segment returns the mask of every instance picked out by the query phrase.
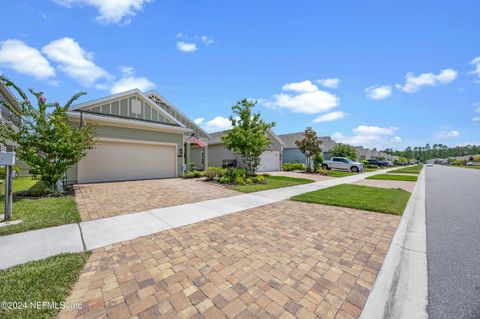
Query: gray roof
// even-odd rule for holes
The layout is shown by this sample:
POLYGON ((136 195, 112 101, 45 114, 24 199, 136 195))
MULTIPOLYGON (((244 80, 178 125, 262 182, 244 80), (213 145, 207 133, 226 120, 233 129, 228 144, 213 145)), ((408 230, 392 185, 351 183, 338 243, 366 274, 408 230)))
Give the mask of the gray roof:
POLYGON ((225 131, 219 131, 221 132, 210 133, 210 139, 208 144, 210 145, 217 144, 221 144, 221 138, 225 135, 225 131))
MULTIPOLYGON (((295 142, 304 138, 304 132, 296 132, 298 133, 294 133, 279 135, 280 139, 284 140, 285 146, 283 147, 288 148, 297 148, 297 146, 295 142)), ((318 138, 320 139, 322 143, 321 147, 323 151, 327 151, 334 147, 336 143, 328 136, 322 136, 318 138)))
MULTIPOLYGON (((221 138, 225 135, 225 131, 218 131, 220 132, 210 133, 209 145, 217 144, 221 144, 221 138)), ((276 140, 281 144, 285 143, 284 142, 281 138, 274 133, 273 130, 269 129, 268 132, 272 138, 273 137, 276 140)))

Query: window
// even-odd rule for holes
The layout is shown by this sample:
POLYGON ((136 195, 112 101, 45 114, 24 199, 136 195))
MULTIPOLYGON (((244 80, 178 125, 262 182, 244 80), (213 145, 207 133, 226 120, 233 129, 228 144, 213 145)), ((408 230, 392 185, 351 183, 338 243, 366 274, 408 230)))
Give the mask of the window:
POLYGON ((332 161, 337 162, 342 162, 342 159, 338 158, 332 158, 332 161))
POLYGON ((142 113, 142 105, 140 100, 132 100, 131 110, 132 112, 133 113, 138 115, 142 113))

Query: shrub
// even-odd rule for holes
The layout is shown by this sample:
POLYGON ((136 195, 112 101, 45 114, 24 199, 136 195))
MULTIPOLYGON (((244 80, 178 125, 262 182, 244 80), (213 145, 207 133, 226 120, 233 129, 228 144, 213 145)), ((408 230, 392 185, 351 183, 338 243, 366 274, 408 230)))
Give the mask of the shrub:
POLYGON ((184 176, 184 178, 197 178, 206 176, 204 171, 194 170, 190 170, 192 171, 187 171, 184 176))
POLYGON ((323 165, 324 160, 323 156, 320 152, 319 154, 316 154, 313 158, 313 162, 314 170, 319 169, 322 163, 323 165))
POLYGON ((368 160, 361 160, 360 162, 366 166, 370 164, 369 163, 368 160))
POLYGON ((241 177, 237 176, 234 181, 235 184, 237 185, 241 185, 245 184, 245 180, 241 177))
POLYGON ((284 163, 282 166, 282 170, 287 171, 302 170, 306 170, 306 168, 305 164, 301 163, 284 163))
POLYGON ((250 178, 246 178, 245 181, 247 184, 253 184, 253 179, 249 177, 250 178))
POLYGON ((244 178, 246 177, 246 174, 244 169, 234 168, 227 168, 225 171, 224 176, 228 176, 230 179, 230 180, 234 181, 237 177, 244 178))
POLYGON ((366 168, 370 168, 375 169, 373 168, 378 168, 378 165, 370 164, 366 164, 365 166, 366 168))
POLYGON ((327 170, 322 169, 320 168, 321 169, 316 169, 315 172, 316 173, 321 175, 328 176, 328 174, 327 170))
MULTIPOLYGON (((0 169, 0 178, 5 178, 6 170, 5 166, 1 166, 0 169)), ((21 169, 18 165, 14 165, 14 169, 15 175, 18 175, 20 173, 21 169)))
POLYGON ((223 176, 221 176, 218 180, 219 183, 223 184, 227 184, 231 183, 232 179, 231 181, 231 178, 225 175, 223 176))
POLYGON ((264 173, 262 174, 264 177, 268 177, 272 175, 269 173, 264 173))
POLYGON ((256 177, 256 182, 259 183, 266 183, 265 175, 260 175, 256 177))
POLYGON ((209 166, 207 170, 207 177, 213 175, 212 179, 215 177, 220 177, 224 175, 226 169, 225 169, 221 167, 213 166, 209 166))

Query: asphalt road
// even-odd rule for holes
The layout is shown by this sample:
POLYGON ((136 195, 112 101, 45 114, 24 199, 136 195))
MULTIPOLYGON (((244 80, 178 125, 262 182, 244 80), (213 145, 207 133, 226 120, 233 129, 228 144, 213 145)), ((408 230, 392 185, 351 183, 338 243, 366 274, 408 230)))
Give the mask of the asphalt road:
POLYGON ((426 167, 426 218, 429 302, 428 311, 430 319, 445 318, 480 318, 480 170, 460 168, 444 167, 437 165, 433 167, 426 167))

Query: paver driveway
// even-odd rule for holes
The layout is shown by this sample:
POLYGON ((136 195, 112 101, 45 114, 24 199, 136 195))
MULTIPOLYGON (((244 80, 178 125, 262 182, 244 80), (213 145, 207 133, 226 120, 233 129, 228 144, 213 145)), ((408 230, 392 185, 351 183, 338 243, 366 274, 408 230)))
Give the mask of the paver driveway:
POLYGON ((233 190, 197 179, 185 179, 176 178, 172 179, 163 179, 119 182, 90 184, 83 184, 74 186, 77 204, 82 221, 86 221, 91 220, 159 208, 184 204, 189 203, 232 196, 241 194, 233 190))
POLYGON ((67 302, 84 303, 81 311, 65 310, 60 313, 61 318, 164 318, 358 318, 382 263, 399 220, 398 216, 367 212, 344 208, 288 201, 272 204, 147 236, 94 251, 67 302))

